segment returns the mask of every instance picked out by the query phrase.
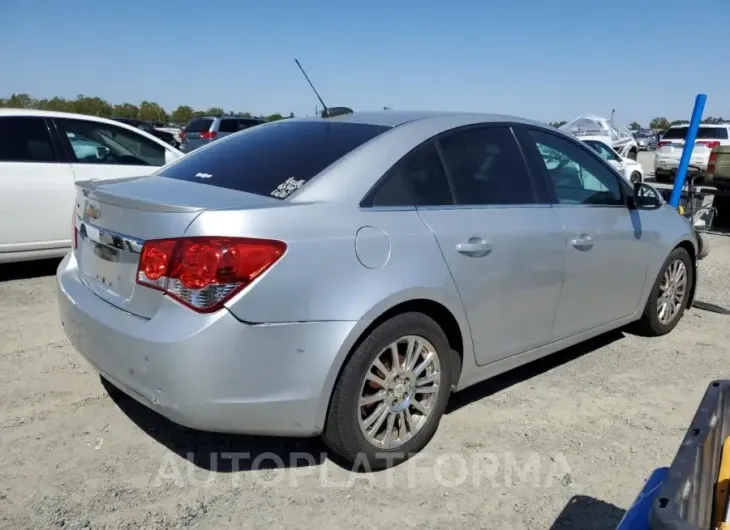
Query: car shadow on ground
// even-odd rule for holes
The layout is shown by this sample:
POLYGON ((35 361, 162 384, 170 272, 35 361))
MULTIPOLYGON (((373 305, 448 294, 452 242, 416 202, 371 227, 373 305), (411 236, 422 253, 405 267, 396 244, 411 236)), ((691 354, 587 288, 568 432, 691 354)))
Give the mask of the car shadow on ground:
POLYGON ((616 330, 602 335, 577 345, 514 369, 501 375, 468 388, 453 395, 446 410, 446 414, 452 413, 469 404, 487 398, 512 386, 552 370, 621 339, 625 336, 622 331, 616 330))
POLYGON ((610 503, 587 496, 578 495, 571 498, 548 530, 615 530, 626 511, 610 503))
POLYGON ((57 269, 60 263, 61 259, 49 259, 45 260, 38 260, 26 262, 4 264, 0 265, 0 283, 17 280, 23 280, 55 275, 57 269))
MULTIPOLYGON (((315 466, 328 460, 343 468, 358 472, 369 471, 361 467, 354 468, 330 452, 318 438, 304 439, 207 433, 178 425, 129 397, 123 395, 104 381, 105 386, 117 405, 137 426, 154 439, 198 468, 214 471, 225 472, 315 466)), ((624 337, 623 333, 615 331, 516 369, 467 389, 453 396, 446 413, 451 413, 471 403, 488 397, 498 392, 569 362, 624 337)))

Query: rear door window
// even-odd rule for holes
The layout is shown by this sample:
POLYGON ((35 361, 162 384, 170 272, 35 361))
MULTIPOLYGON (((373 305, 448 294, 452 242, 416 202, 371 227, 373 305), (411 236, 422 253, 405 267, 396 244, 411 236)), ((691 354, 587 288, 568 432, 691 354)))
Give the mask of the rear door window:
POLYGON ((218 132, 223 133, 231 133, 239 131, 238 123, 238 119, 222 119, 219 125, 218 132))
POLYGON ((207 118, 200 118, 196 119, 193 119, 184 129, 185 132, 192 133, 198 133, 208 131, 213 122, 213 119, 207 118))
POLYGON ((42 163, 57 162, 58 158, 51 139, 48 128, 44 119, 35 117, 5 117, 0 119, 0 162, 28 162, 42 163))
POLYGON ((284 121, 252 128, 243 134, 228 137, 202 150, 192 152, 174 164, 160 172, 160 176, 181 180, 197 182, 229 189, 284 199, 326 168, 353 150, 386 131, 389 127, 355 123, 323 121, 284 121))

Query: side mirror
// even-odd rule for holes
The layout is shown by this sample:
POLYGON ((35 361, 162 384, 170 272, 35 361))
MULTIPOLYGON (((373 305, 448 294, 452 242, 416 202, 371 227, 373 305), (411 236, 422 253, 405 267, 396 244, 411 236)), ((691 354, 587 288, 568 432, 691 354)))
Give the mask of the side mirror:
POLYGON ((660 208, 664 204, 664 200, 660 193, 653 187, 644 183, 638 182, 634 184, 632 201, 634 209, 645 210, 652 210, 660 208))
POLYGON ((96 154, 98 159, 102 160, 108 157, 111 151, 108 147, 103 146, 99 146, 98 148, 97 146, 97 152, 96 154))

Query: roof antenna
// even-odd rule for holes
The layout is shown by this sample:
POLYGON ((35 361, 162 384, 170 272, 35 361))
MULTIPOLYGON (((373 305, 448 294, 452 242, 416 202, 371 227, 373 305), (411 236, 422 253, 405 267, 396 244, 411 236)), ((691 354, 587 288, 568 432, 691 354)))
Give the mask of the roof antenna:
POLYGON ((319 100, 323 108, 323 117, 328 115, 328 109, 318 92, 316 90, 314 86, 304 70, 296 57, 295 62, 303 74, 312 89, 319 100))
POLYGON ((345 114, 349 114, 353 112, 352 109, 345 107, 340 107, 328 108, 317 91, 301 65, 295 57, 295 61, 297 65, 317 97, 323 108, 321 114, 322 118, 327 118, 345 114))

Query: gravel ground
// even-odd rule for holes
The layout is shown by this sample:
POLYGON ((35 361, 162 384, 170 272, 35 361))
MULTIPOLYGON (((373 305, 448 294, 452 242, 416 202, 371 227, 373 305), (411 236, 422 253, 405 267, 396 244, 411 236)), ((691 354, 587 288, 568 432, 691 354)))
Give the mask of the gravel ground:
MULTIPOLYGON (((352 473, 327 457, 318 442, 202 434, 178 427, 129 400, 111 401, 96 376, 67 343, 56 315, 53 271, 58 262, 0 269, 0 391, 0 528, 29 529, 56 528, 162 529, 181 528, 388 528, 397 523, 406 528, 565 529, 613 529, 653 469, 671 461, 709 381, 727 376, 728 316, 691 310, 672 334, 653 340, 616 332, 457 394, 434 440, 423 454, 394 470, 375 474, 352 473)), ((714 235, 711 255, 701 263, 699 299, 730 307, 730 236, 714 235)))

